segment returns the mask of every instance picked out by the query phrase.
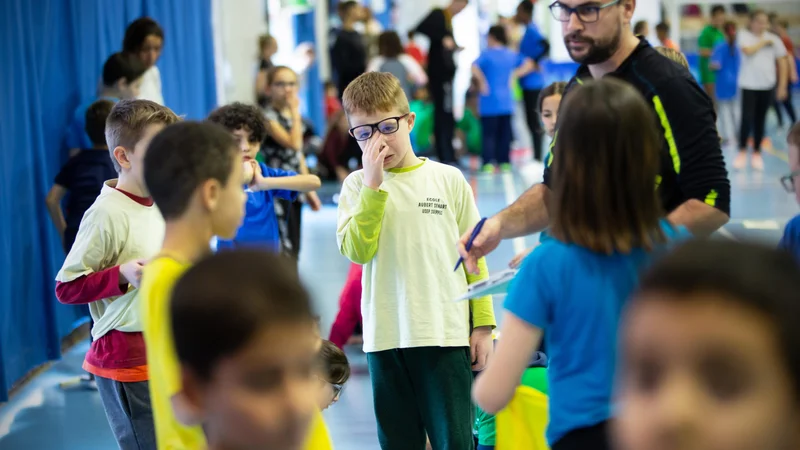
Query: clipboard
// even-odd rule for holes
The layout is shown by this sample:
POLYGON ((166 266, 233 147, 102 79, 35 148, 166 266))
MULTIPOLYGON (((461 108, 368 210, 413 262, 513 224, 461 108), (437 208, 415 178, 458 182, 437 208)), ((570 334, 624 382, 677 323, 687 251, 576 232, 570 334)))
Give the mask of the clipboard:
POLYGON ((509 269, 495 273, 488 278, 475 283, 468 286, 468 291, 453 301, 462 301, 489 295, 506 294, 511 282, 519 271, 516 269, 509 269))

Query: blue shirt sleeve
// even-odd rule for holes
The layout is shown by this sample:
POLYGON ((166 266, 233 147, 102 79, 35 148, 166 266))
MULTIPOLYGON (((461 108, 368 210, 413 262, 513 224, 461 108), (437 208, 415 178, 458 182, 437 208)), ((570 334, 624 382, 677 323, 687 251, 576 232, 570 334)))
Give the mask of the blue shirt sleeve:
POLYGON ((533 60, 538 61, 543 56, 546 51, 544 38, 535 26, 528 26, 520 44, 520 53, 525 56, 533 60))
POLYGON ((553 256, 550 248, 555 244, 543 244, 536 248, 524 261, 519 271, 511 283, 504 305, 506 310, 526 322, 541 329, 545 329, 550 321, 550 315, 552 296, 548 277, 553 273, 547 268, 549 255, 553 256))
MULTIPOLYGON (((298 173, 291 171, 286 171, 281 169, 268 167, 263 163, 259 163, 264 177, 279 177, 296 176, 298 173)), ((281 189, 273 190, 271 192, 274 197, 285 199, 293 202, 297 197, 299 192, 281 189)))

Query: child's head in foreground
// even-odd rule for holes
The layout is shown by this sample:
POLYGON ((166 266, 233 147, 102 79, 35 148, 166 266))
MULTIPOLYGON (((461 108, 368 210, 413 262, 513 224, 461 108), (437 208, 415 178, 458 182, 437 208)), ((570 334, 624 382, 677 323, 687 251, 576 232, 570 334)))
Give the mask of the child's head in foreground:
POLYGON ((91 104, 86 110, 85 119, 85 130, 94 147, 100 149, 107 149, 105 134, 105 128, 107 120, 115 104, 113 101, 106 99, 100 99, 91 104))
POLYGON ((220 125, 233 134, 244 161, 254 161, 261 147, 261 143, 266 136, 266 127, 264 123, 263 115, 257 107, 237 102, 223 106, 211 112, 207 119, 210 122, 220 125))
POLYGON ((391 149, 384 162, 384 169, 399 168, 406 167, 410 161, 414 161, 416 157, 412 148, 410 133, 414 126, 416 116, 410 109, 409 102, 397 78, 388 73, 370 72, 361 75, 348 85, 343 94, 343 107, 350 125, 350 134, 357 140, 362 152, 368 144, 376 140, 381 140, 391 149))
POLYGON ((558 112, 562 97, 566 88, 566 82, 554 82, 542 90, 538 98, 538 109, 545 132, 552 138, 554 135, 558 116, 558 112))
POLYGON ((660 46, 655 48, 660 54, 679 64, 685 68, 689 70, 689 64, 684 54, 681 52, 672 48, 667 47, 663 46, 660 46))
POLYGON ((145 182, 165 221, 184 221, 192 223, 199 243, 205 247, 212 236, 230 240, 234 237, 244 215, 246 196, 242 187, 243 169, 241 162, 241 154, 231 133, 218 125, 205 122, 182 122, 170 126, 161 131, 152 141, 144 162, 145 170, 145 182))
POLYGON ((112 54, 104 63, 102 75, 103 85, 109 89, 113 89, 118 97, 122 99, 135 99, 139 94, 143 76, 147 68, 139 59, 134 56, 119 52, 112 54))
POLYGON ((789 176, 789 184, 796 196, 797 202, 800 203, 800 122, 796 122, 792 127, 787 135, 787 139, 789 159, 789 164, 791 173, 789 176))
POLYGON ((211 449, 299 449, 304 444, 309 424, 316 408, 315 395, 317 384, 315 373, 318 340, 311 331, 313 320, 309 297, 287 259, 269 252, 236 250, 212 255, 189 269, 176 285, 171 298, 171 319, 176 352, 182 369, 182 403, 188 407, 188 416, 204 426, 211 449))
POLYGON ((707 240, 690 242, 664 258, 642 279, 640 289, 631 301, 621 331, 621 364, 619 368, 619 401, 622 408, 615 429, 621 450, 685 450, 784 450, 800 448, 800 290, 800 268, 788 253, 754 244, 707 240))
POLYGON ((112 162, 121 179, 131 177, 132 181, 141 188, 143 194, 148 192, 145 185, 143 171, 144 163, 149 145, 154 136, 167 126, 180 121, 179 117, 168 108, 147 100, 120 100, 111 110, 106 120, 105 127, 105 138, 111 157, 112 162))
POLYGON ((636 248, 652 249, 655 245, 666 241, 661 225, 662 213, 657 191, 654 186, 659 171, 661 140, 653 111, 639 92, 629 84, 614 79, 604 79, 575 87, 565 99, 560 109, 559 129, 553 154, 552 218, 551 229, 553 236, 563 242, 575 244, 599 253, 627 253, 636 248))
POLYGON ((318 355, 318 380, 320 387, 318 392, 317 405, 322 410, 326 409, 338 401, 344 386, 350 377, 351 371, 348 360, 343 350, 338 347, 330 341, 323 339, 318 355))

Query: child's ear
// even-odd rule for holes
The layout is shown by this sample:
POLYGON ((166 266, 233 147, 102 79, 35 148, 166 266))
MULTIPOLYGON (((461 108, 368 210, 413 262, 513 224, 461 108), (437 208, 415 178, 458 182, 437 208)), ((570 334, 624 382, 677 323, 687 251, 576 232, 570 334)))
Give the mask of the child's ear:
POLYGON ((121 146, 114 147, 113 153, 114 157, 121 168, 126 169, 130 169, 131 165, 130 161, 128 157, 128 150, 121 146))
POLYGON ((413 130, 415 123, 416 118, 416 114, 414 112, 410 112, 406 119, 408 124, 409 132, 413 130))
POLYGON ((213 211, 217 209, 222 187, 218 181, 213 179, 208 179, 201 185, 200 194, 202 203, 208 211, 213 211))
POLYGON ((204 384, 191 370, 184 367, 181 369, 182 387, 181 392, 175 395, 171 399, 171 405, 178 421, 187 426, 196 426, 202 424, 205 410, 205 399, 204 384))

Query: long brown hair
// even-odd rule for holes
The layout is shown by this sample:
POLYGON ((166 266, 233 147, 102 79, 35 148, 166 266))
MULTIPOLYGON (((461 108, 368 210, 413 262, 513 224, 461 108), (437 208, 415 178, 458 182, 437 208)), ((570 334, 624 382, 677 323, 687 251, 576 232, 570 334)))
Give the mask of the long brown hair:
POLYGON ((552 235, 563 242, 572 243, 604 254, 627 253, 636 248, 650 249, 667 239, 659 224, 662 216, 661 202, 655 189, 659 168, 661 141, 654 113, 639 92, 629 85, 617 80, 605 79, 577 87, 567 95, 561 108, 560 124, 555 146, 553 167, 552 224, 552 235))

